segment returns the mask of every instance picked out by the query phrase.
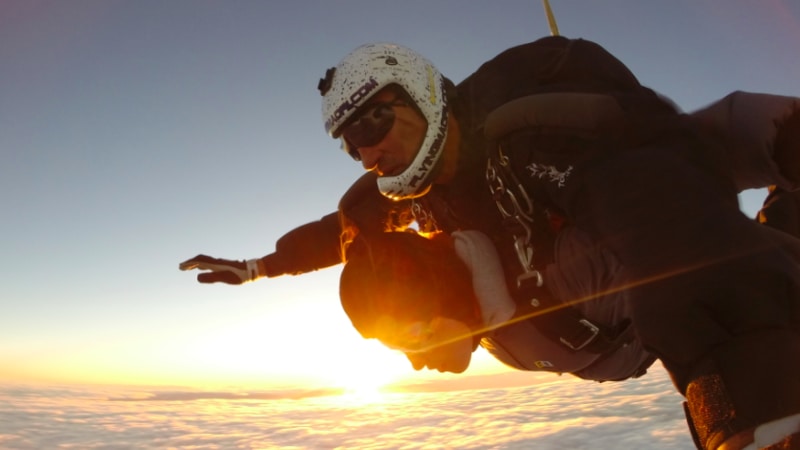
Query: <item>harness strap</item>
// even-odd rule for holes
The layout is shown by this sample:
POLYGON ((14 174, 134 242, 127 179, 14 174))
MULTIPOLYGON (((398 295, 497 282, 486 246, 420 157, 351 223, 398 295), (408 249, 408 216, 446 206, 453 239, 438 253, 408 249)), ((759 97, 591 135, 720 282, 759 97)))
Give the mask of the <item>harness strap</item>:
POLYGON ((584 317, 577 308, 553 298, 546 289, 536 285, 536 281, 532 279, 523 279, 514 294, 517 306, 516 316, 529 321, 551 340, 562 344, 572 351, 585 351, 590 353, 601 354, 609 353, 614 350, 631 341, 634 337, 633 328, 629 320, 624 321, 613 327, 609 327, 595 323, 584 317))
POLYGON ((544 127, 552 129, 569 130, 582 135, 595 133, 603 129, 605 125, 622 119, 625 113, 616 99, 609 94, 569 93, 548 93, 526 96, 508 102, 487 115, 484 127, 484 133, 490 140, 496 140, 514 131, 531 127, 535 128, 544 127))
MULTIPOLYGON (((529 321, 547 337, 554 342, 560 343, 572 352, 583 351, 596 354, 608 354, 633 339, 632 325, 626 321, 613 328, 599 325, 585 318, 576 308, 554 298, 543 287, 543 277, 535 267, 531 239, 534 205, 524 188, 516 179, 509 166, 509 162, 498 145, 490 155, 487 170, 487 181, 507 229, 514 237, 514 244, 523 272, 517 279, 517 288, 513 293, 517 306, 516 318, 529 321)), ((510 101, 488 115, 485 123, 484 132, 490 140, 495 142, 507 134, 521 129, 546 127, 584 135, 594 135, 606 124, 618 121, 624 116, 624 112, 615 98, 607 95, 580 93, 547 93, 528 96, 510 101)))

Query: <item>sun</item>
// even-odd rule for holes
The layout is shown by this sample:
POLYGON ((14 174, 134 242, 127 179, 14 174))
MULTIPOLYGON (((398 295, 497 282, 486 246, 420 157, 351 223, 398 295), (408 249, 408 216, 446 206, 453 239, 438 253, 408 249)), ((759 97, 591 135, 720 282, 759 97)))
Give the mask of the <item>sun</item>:
POLYGON ((345 396, 369 400, 379 400, 383 395, 384 388, 393 383, 399 382, 414 371, 402 353, 388 349, 375 340, 366 340, 361 343, 355 351, 338 361, 335 367, 331 367, 328 375, 330 386, 342 388, 345 396))
POLYGON ((193 372, 204 374, 203 383, 208 384, 217 379, 229 384, 233 379, 239 382, 336 389, 345 392, 347 396, 377 399, 384 387, 415 373, 407 359, 402 353, 389 349, 376 340, 363 338, 352 328, 338 305, 322 303, 310 308, 315 314, 306 314, 298 321, 295 314, 276 312, 253 314, 251 310, 246 317, 221 323, 213 323, 199 335, 193 335, 170 352, 174 364, 176 354, 183 358, 182 367, 196 368, 193 372))

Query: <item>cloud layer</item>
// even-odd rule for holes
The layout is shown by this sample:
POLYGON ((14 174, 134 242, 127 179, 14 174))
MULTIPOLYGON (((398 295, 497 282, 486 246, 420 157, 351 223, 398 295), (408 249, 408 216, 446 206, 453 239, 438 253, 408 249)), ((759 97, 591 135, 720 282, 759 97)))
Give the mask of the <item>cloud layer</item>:
POLYGON ((0 390, 0 447, 7 449, 76 448, 86 449, 215 448, 409 448, 521 449, 526 448, 549 449, 618 448, 693 449, 683 417, 681 400, 660 368, 642 379, 620 383, 592 383, 564 377, 550 383, 514 388, 410 394, 389 394, 379 399, 335 395, 277 400, 264 393, 151 391, 104 388, 54 388, 6 387, 0 390))

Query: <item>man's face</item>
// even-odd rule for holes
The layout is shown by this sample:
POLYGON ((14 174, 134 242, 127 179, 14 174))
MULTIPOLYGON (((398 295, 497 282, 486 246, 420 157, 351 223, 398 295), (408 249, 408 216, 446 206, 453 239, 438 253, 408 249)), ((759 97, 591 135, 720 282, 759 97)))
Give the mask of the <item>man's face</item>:
POLYGON ((420 113, 410 105, 398 100, 398 94, 390 89, 384 89, 371 98, 369 102, 360 109, 359 113, 370 110, 370 106, 382 103, 390 104, 394 115, 394 123, 382 140, 374 145, 360 146, 354 149, 360 156, 363 167, 369 171, 374 171, 380 176, 394 176, 400 174, 410 165, 417 153, 424 138, 427 127, 427 123, 420 113))
POLYGON ((418 322, 398 327, 391 336, 379 339, 387 346, 404 352, 415 370, 426 368, 443 372, 463 373, 470 364, 473 347, 473 340, 470 328, 462 322, 450 318, 436 317, 429 322, 418 322))

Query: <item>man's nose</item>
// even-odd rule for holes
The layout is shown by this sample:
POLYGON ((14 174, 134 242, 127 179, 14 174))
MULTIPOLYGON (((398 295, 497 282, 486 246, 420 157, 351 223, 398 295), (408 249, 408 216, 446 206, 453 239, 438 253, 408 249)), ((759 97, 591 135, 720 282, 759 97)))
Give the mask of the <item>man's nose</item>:
POLYGON ((357 150, 361 159, 362 165, 366 171, 370 171, 376 169, 381 155, 381 153, 378 148, 378 146, 372 146, 368 147, 359 147, 357 150))

